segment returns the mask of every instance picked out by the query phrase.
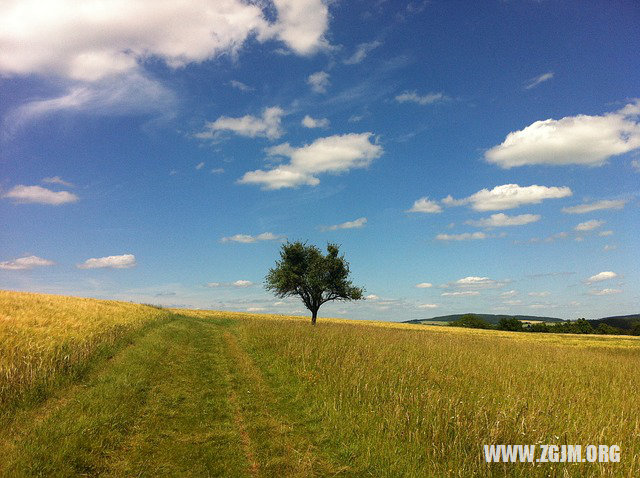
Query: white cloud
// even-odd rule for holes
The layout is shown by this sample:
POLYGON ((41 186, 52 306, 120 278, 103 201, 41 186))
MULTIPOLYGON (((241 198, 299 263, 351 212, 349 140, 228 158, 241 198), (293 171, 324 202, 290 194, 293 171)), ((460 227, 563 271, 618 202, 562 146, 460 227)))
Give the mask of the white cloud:
POLYGON ((176 102, 175 94, 157 81, 150 79, 139 73, 135 72, 124 75, 106 77, 92 83, 75 83, 68 87, 65 92, 58 96, 52 98, 32 100, 18 107, 7 115, 4 124, 11 133, 24 124, 37 118, 59 112, 70 111, 81 111, 99 115, 112 115, 161 113, 169 117, 173 114, 176 102))
POLYGON ((510 305, 518 305, 522 304, 522 300, 517 299, 515 300, 507 300, 503 301, 503 304, 510 305))
POLYGON ((609 251, 617 249, 615 245, 610 245, 608 244, 603 247, 604 252, 605 251, 609 251))
POLYGON ((541 292, 532 292, 528 293, 529 296, 534 297, 546 297, 550 295, 550 292, 548 291, 543 291, 541 292))
POLYGON ((448 206, 456 206, 470 204, 473 209, 479 211, 502 210, 516 208, 525 204, 537 204, 546 199, 563 198, 573 195, 570 187, 550 187, 535 185, 522 187, 517 184, 506 184, 497 186, 490 190, 485 188, 464 199, 455 199, 450 196, 443 199, 442 203, 448 206))
POLYGON ((315 119, 308 115, 306 115, 300 123, 307 128, 324 128, 328 127, 330 123, 327 118, 323 118, 315 119))
POLYGON ((591 295, 601 296, 604 295, 610 295, 622 293, 622 290, 618 289, 606 288, 605 289, 599 290, 592 290, 588 293, 591 295))
POLYGON ((571 214, 581 214, 588 213, 601 210, 612 209, 622 209, 625 205, 627 201, 625 200, 602 200, 589 204, 583 204, 570 207, 566 207, 562 209, 563 212, 571 214))
POLYGON ((521 130, 509 133, 503 143, 488 150, 484 156, 487 161, 498 165, 503 168, 535 164, 558 165, 575 164, 589 166, 601 166, 611 157, 629 152, 640 148, 640 124, 637 119, 640 114, 640 101, 636 101, 617 111, 599 116, 578 115, 557 120, 549 119, 542 121, 537 121, 521 130))
POLYGON ((227 237, 223 237, 220 242, 230 242, 249 243, 253 243, 261 241, 274 241, 281 240, 286 237, 282 235, 277 235, 270 232, 266 232, 254 236, 250 235, 242 234, 237 234, 233 236, 227 237))
POLYGON ((202 170, 200 169, 204 168, 205 164, 204 162, 201 162, 199 163, 195 166, 196 171, 197 170, 202 170))
POLYGON ((211 169, 210 173, 213 174, 221 174, 225 172, 224 168, 213 168, 215 169, 211 169))
POLYGON ((498 288, 503 286, 509 281, 499 281, 491 279, 487 277, 470 276, 462 278, 452 283, 446 285, 459 288, 470 289, 475 289, 498 288))
POLYGON ((246 280, 237 280, 232 283, 232 285, 235 287, 244 288, 249 287, 253 285, 253 282, 246 280))
POLYGON ((54 205, 61 205, 78 201, 78 196, 67 191, 60 191, 56 192, 39 186, 35 186, 16 185, 1 197, 12 199, 14 199, 16 203, 32 203, 54 205))
POLYGON ((615 278, 619 275, 612 271, 604 271, 590 277, 585 281, 589 283, 598 282, 614 279, 615 278))
POLYGON ((598 228, 604 224, 604 221, 596 220, 588 220, 590 221, 583 222, 578 224, 574 229, 576 231, 584 232, 585 231, 589 231, 598 228))
POLYGON ((423 309, 434 309, 439 307, 439 305, 437 304, 422 304, 418 305, 418 308, 423 309))
POLYGON ((631 161, 631 165, 633 169, 637 172, 640 172, 640 160, 635 159, 631 161))
POLYGON ((370 52, 381 45, 383 43, 379 41, 371 41, 373 42, 363 43, 359 44, 356 49, 352 56, 344 60, 343 63, 350 65, 360 63, 368 54, 370 52))
POLYGON ((526 214, 513 216, 509 216, 503 213, 492 214, 489 218, 485 218, 478 220, 470 220, 465 223, 479 227, 485 227, 489 228, 496 227, 519 226, 539 221, 542 216, 533 214, 526 214))
POLYGON ((431 283, 423 282, 424 283, 419 283, 414 286, 417 288, 431 288, 432 286, 432 284, 431 283))
POLYGON ((379 299, 379 296, 374 294, 373 294, 365 296, 365 299, 374 301, 379 299))
POLYGON ((124 255, 109 256, 98 258, 91 258, 82 263, 77 265, 77 268, 82 269, 112 268, 117 269, 131 268, 137 265, 135 257, 133 254, 122 254, 124 255))
POLYGON ((0 262, 0 269, 5 270, 27 270, 32 269, 36 267, 51 266, 55 264, 53 261, 41 258, 37 256, 29 256, 20 258, 10 261, 6 261, 0 262))
POLYGON ((500 294, 500 296, 504 298, 513 297, 517 295, 518 295, 518 291, 514 290, 509 290, 511 291, 507 291, 500 294))
POLYGON ((249 3, 238 0, 217 0, 214 9, 207 0, 187 0, 179 2, 150 2, 143 0, 88 0, 79 5, 74 0, 50 0, 45 3, 35 0, 8 0, 0 4, 0 17, 3 25, 0 37, 0 71, 6 75, 42 74, 91 81, 138 68, 148 58, 158 58, 172 68, 180 68, 192 63, 200 63, 226 53, 236 54, 250 36, 255 36, 260 42, 278 38, 297 54, 307 55, 327 46, 324 35, 328 27, 328 7, 322 0, 274 0, 275 13, 268 3, 249 3), (274 22, 269 22, 261 6, 277 15, 274 22))
POLYGON ((607 231, 602 231, 597 234, 599 235, 597 236, 606 237, 613 235, 615 233, 611 230, 605 230, 607 231))
POLYGON ((257 117, 252 115, 247 115, 237 118, 222 116, 215 121, 206 123, 205 128, 202 132, 194 134, 194 136, 201 139, 208 139, 216 137, 220 132, 229 131, 237 134, 241 136, 252 137, 265 137, 269 139, 276 139, 282 136, 283 132, 281 128, 281 119, 284 114, 284 110, 279 107, 270 107, 264 109, 261 117, 257 117))
POLYGON ((241 91, 252 91, 255 89, 237 80, 231 80, 229 83, 232 87, 241 91))
POLYGON ((450 234, 438 234, 436 237, 437 240, 446 241, 456 241, 475 240, 479 240, 486 239, 487 235, 482 232, 476 232, 472 233, 450 234))
POLYGON ((362 217, 352 221, 348 221, 340 224, 322 227, 321 230, 325 231, 329 231, 341 229, 347 229, 360 228, 364 227, 367 222, 367 217, 362 217))
POLYGON ((449 98, 441 92, 437 93, 429 93, 425 95, 420 95, 415 91, 407 91, 395 97, 396 101, 400 103, 411 102, 416 103, 422 105, 426 105, 448 100, 449 98))
POLYGON ((307 79, 307 83, 315 93, 326 93, 328 87, 330 83, 329 78, 329 74, 324 71, 320 71, 310 75, 307 79))
POLYGON ((524 88, 527 89, 531 89, 543 82, 547 81, 553 78, 555 73, 551 72, 547 72, 547 73, 542 74, 527 81, 527 83, 524 88))
POLYGON ((457 292, 445 292, 440 295, 443 296, 450 296, 454 297, 463 296, 476 296, 480 295, 480 292, 476 291, 459 291, 457 292))
POLYGON ((217 282, 210 282, 206 284, 206 287, 212 288, 216 288, 221 286, 221 283, 217 282))
POLYGON ((266 310, 266 308, 260 307, 250 307, 245 310, 248 312, 262 312, 266 310))
POLYGON ((290 158, 290 162, 267 171, 259 170, 246 172, 239 182, 245 184, 260 184, 265 189, 278 189, 303 185, 317 185, 320 181, 315 175, 325 173, 340 173, 356 168, 364 168, 383 153, 382 147, 369 141, 373 133, 353 134, 336 135, 317 139, 313 143, 297 148, 293 147, 286 143, 267 149, 267 155, 272 156, 286 156, 290 158))
POLYGON ((46 177, 42 179, 42 182, 50 184, 57 184, 68 187, 74 187, 74 184, 64 180, 60 177, 58 176, 55 176, 51 177, 46 177))
POLYGON ((442 207, 434 201, 429 200, 428 197, 422 197, 414 202, 413 206, 407 212, 433 213, 438 213, 442 212, 442 207))

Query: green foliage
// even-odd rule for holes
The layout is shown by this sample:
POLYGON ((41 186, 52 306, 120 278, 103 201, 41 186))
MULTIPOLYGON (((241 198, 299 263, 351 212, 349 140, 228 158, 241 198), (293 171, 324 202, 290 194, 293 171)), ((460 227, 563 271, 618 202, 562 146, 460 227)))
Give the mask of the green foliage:
POLYGON ((501 318, 498 323, 497 327, 499 330, 510 331, 522 331, 523 327, 522 322, 512 316, 511 318, 501 318))
POLYGON ((631 335, 638 336, 640 336, 640 322, 634 322, 632 326, 631 327, 631 335))
POLYGON ((488 329, 492 328, 491 324, 490 324, 476 315, 474 314, 466 314, 461 317, 449 323, 450 326, 471 328, 484 329, 488 329))
POLYGON ((325 255, 315 246, 298 241, 284 244, 280 252, 280 259, 274 268, 270 269, 266 277, 266 288, 280 298, 297 295, 312 313, 312 323, 315 324, 319 307, 328 301, 339 300, 349 301, 363 299, 363 288, 355 287, 349 279, 349 265, 343 255, 339 255, 339 247, 334 244, 327 244, 327 254, 325 255))

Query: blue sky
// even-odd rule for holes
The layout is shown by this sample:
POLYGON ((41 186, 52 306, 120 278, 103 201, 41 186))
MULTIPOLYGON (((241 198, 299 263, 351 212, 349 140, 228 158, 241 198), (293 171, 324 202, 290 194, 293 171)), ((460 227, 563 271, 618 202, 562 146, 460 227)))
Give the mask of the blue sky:
POLYGON ((395 321, 465 312, 528 314, 572 318, 637 313, 640 309, 639 217, 640 151, 640 7, 634 1, 544 1, 432 2, 284 0, 254 2, 190 0, 159 5, 144 1, 11 0, 0 6, 0 288, 56 293, 190 307, 281 313, 307 313, 297 300, 280 301, 264 291, 262 283, 284 240, 304 240, 314 244, 338 243, 350 262, 354 283, 366 287, 366 302, 326 304, 319 314, 395 321))

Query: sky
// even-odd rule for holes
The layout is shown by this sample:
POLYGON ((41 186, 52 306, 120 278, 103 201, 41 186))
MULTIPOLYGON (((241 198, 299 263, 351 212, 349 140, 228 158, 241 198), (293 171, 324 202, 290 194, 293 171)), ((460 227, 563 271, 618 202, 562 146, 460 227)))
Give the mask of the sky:
POLYGON ((365 288, 366 301, 325 303, 319 316, 398 321, 467 312, 591 318, 640 312, 640 7, 636 1, 505 0, 455 1, 190 0, 158 3, 141 0, 7 0, 0 5, 0 289, 106 298, 170 306, 303 315, 308 312, 296 298, 281 300, 264 290, 264 278, 285 241, 299 240, 322 247, 337 242, 349 263, 354 284, 365 288))

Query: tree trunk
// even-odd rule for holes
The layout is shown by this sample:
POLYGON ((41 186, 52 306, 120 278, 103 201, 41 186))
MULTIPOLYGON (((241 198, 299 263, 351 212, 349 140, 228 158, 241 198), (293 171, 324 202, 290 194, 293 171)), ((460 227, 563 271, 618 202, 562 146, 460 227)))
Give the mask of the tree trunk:
POLYGON ((312 325, 316 325, 317 315, 317 308, 316 310, 312 310, 312 317, 311 321, 312 325))

